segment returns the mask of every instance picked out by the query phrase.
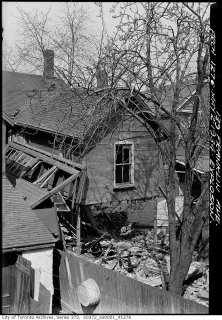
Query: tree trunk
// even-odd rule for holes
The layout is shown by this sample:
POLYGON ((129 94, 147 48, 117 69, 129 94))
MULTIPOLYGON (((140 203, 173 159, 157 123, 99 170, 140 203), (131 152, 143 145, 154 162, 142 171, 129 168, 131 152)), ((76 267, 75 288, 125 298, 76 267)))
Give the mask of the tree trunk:
POLYGON ((154 202, 154 225, 153 232, 154 232, 153 236, 154 246, 157 246, 157 200, 155 197, 154 202))
POLYGON ((185 254, 181 255, 179 262, 176 269, 171 271, 170 275, 169 284, 169 290, 170 292, 175 294, 182 295, 183 285, 183 283, 188 273, 189 269, 192 259, 192 252, 188 251, 187 250, 187 254, 185 254))

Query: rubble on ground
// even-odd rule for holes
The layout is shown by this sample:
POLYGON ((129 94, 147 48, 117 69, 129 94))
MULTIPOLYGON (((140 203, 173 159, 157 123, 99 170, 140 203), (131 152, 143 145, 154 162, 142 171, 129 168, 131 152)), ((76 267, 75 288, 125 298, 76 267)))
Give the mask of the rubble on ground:
MULTIPOLYGON (((169 236, 165 229, 159 230, 157 237, 157 243, 154 247, 153 234, 153 229, 142 230, 134 228, 134 224, 127 224, 126 216, 118 214, 112 215, 99 213, 97 217, 97 222, 99 227, 103 232, 102 236, 93 239, 89 237, 82 242, 82 254, 89 260, 102 266, 112 270, 117 271, 127 276, 152 286, 164 289, 167 289, 169 278, 170 267, 169 246, 169 236)), ((209 295, 208 266, 201 262, 196 262, 197 253, 194 253, 193 259, 188 274, 184 283, 184 293, 182 297, 195 301, 204 305, 208 306, 209 302, 209 295)), ((76 251, 76 247, 72 247, 72 251, 76 251)))

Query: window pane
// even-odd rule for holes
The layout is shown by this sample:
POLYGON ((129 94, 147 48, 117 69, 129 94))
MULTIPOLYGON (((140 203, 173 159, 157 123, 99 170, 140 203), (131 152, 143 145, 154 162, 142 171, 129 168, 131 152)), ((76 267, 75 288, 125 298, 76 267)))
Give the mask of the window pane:
POLYGON ((118 164, 122 163, 122 150, 123 146, 121 145, 116 145, 116 164, 118 164))
POLYGON ((123 150, 123 157, 124 163, 129 163, 130 162, 129 159, 130 151, 129 146, 125 146, 123 150))
POLYGON ((121 165, 117 165, 116 168, 116 175, 115 180, 116 178, 116 183, 122 183, 123 182, 122 179, 122 166, 121 165))
POLYGON ((123 168, 123 182, 126 183, 130 183, 130 165, 124 165, 123 168))

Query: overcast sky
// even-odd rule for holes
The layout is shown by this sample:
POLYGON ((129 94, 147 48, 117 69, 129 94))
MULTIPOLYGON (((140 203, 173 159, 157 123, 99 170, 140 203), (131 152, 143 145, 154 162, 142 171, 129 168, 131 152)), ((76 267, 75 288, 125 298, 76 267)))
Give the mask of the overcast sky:
MULTIPOLYGON (((16 16, 18 16, 18 12, 16 8, 19 6, 24 10, 30 12, 35 11, 36 8, 40 11, 47 12, 51 5, 51 10, 52 14, 56 14, 58 12, 61 2, 10 2, 2 1, 3 29, 3 38, 8 44, 12 44, 16 41, 18 34, 18 25, 16 21, 16 16)), ((113 3, 111 2, 107 2, 103 4, 104 8, 105 21, 107 29, 111 34, 115 29, 115 22, 111 15, 109 11, 113 3)), ((98 19, 99 9, 93 2, 83 2, 89 9, 91 13, 92 18, 95 22, 98 27, 98 30, 101 30, 102 26, 100 17, 98 19)))

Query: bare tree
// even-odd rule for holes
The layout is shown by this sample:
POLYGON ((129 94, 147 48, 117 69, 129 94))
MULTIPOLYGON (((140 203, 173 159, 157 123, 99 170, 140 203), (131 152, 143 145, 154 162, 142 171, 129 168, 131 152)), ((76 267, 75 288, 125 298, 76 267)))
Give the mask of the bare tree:
POLYGON ((81 86, 85 85, 86 80, 89 75, 88 66, 96 61, 97 50, 96 46, 98 39, 93 27, 93 22, 90 15, 89 9, 83 4, 76 2, 69 3, 63 2, 57 15, 52 16, 51 7, 46 14, 37 10, 33 12, 27 12, 19 7, 17 9, 19 14, 17 19, 19 40, 16 43, 14 48, 9 51, 5 50, 4 60, 8 62, 5 65, 8 70, 36 73, 42 73, 43 67, 43 54, 46 49, 52 49, 55 53, 55 71, 56 75, 65 81, 69 85, 81 86), (11 51, 14 50, 13 57, 11 51))
POLYGON ((14 48, 6 43, 5 41, 3 44, 3 69, 7 71, 11 71, 15 72, 19 70, 19 67, 21 63, 22 62, 18 59, 17 52, 15 52, 15 48, 14 48))
MULTIPOLYGON (((192 197, 192 187, 194 179, 194 168, 204 152, 209 140, 208 125, 207 126, 208 114, 207 106, 203 102, 203 90, 208 74, 209 46, 208 32, 209 20, 208 15, 209 3, 160 3, 140 2, 138 3, 116 3, 113 8, 113 13, 117 12, 116 17, 118 21, 116 33, 113 37, 109 37, 104 25, 101 43, 98 44, 99 62, 95 58, 91 59, 92 65, 85 63, 89 57, 82 48, 91 44, 87 33, 84 37, 84 28, 85 12, 79 15, 79 24, 75 25, 76 18, 74 12, 69 9, 68 4, 65 9, 66 17, 65 25, 61 19, 61 26, 52 32, 47 28, 48 15, 43 16, 40 21, 23 12, 22 23, 26 28, 26 32, 31 40, 23 52, 30 56, 32 62, 31 48, 36 48, 36 52, 42 53, 46 47, 57 48, 58 56, 57 74, 72 85, 87 88, 87 95, 96 92, 102 94, 98 99, 98 105, 92 106, 96 109, 107 107, 107 100, 114 101, 122 106, 139 121, 143 124, 153 137, 159 149, 165 177, 165 189, 168 211, 170 251, 170 267, 169 290, 177 294, 182 294, 183 282, 188 272, 195 246, 199 237, 202 227, 207 217, 207 210, 201 210, 208 191, 208 178, 200 178, 201 192, 197 200, 192 197), (181 144, 183 148, 185 167, 185 183, 183 212, 178 224, 175 205, 175 197, 178 181, 175 172, 177 150, 181 144), (154 105, 153 113, 155 121, 165 126, 163 115, 169 119, 167 127, 168 139, 159 139, 161 132, 154 131, 147 121, 137 115, 142 112, 132 98, 134 94, 139 94, 147 103, 147 109, 142 111, 150 111, 150 102, 154 105), (186 95, 192 94, 190 101, 192 112, 189 121, 181 119, 178 110, 185 92, 186 95), (104 86, 96 88, 93 81, 96 69, 108 76, 104 86), (124 88, 128 95, 122 94, 124 88)), ((108 123, 105 129, 101 130, 103 112, 101 112, 101 123, 92 129, 89 136, 78 145, 72 147, 81 150, 82 155, 94 142, 95 132, 101 137, 107 133, 108 123)), ((102 3, 99 3, 101 14, 103 19, 102 3)), ((87 119, 90 128, 90 115, 87 119)), ((72 146, 70 145, 67 152, 69 153, 72 146)), ((65 142, 62 137, 61 146, 65 142)), ((21 47, 25 48, 26 42, 21 47)))
MULTIPOLYGON (((207 121, 208 117, 207 105, 204 105, 202 95, 208 74, 209 48, 208 30, 209 26, 209 4, 203 3, 140 3, 123 3, 114 5, 113 12, 119 12, 115 17, 119 20, 115 36, 110 39, 102 55, 101 60, 108 75, 109 91, 117 91, 120 86, 143 95, 148 103, 152 101, 155 106, 155 119, 160 123, 163 114, 169 118, 168 139, 161 142, 151 127, 147 126, 147 130, 151 133, 157 144, 162 158, 165 177, 165 185, 169 224, 170 258, 170 267, 169 290, 174 293, 182 294, 183 282, 188 272, 195 246, 199 237, 202 227, 207 217, 207 211, 202 210, 203 203, 208 193, 208 178, 201 179, 201 193, 196 202, 192 195, 192 187, 194 179, 194 169, 197 162, 201 157, 208 145, 209 138, 207 121), (178 224, 176 217, 175 200, 175 191, 178 185, 177 177, 175 173, 176 157, 179 143, 182 143, 185 165, 185 183, 183 212, 178 224), (192 111, 189 121, 180 118, 178 110, 185 92, 189 96, 193 92, 191 101, 192 111)), ((128 112, 141 121, 137 114, 140 110, 135 105, 132 109, 132 102, 129 98, 128 103, 121 101, 128 112)))

